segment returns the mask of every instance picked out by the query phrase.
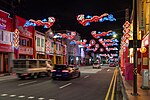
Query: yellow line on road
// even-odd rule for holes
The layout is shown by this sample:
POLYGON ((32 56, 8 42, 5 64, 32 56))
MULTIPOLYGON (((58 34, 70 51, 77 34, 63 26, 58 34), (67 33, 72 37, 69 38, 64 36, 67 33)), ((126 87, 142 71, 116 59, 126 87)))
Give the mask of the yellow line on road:
POLYGON ((111 100, 114 100, 114 95, 116 84, 117 71, 116 69, 115 79, 114 77, 113 87, 112 91, 111 100))
POLYGON ((115 68, 113 75, 109 88, 106 95, 105 100, 108 100, 109 95, 113 82, 116 72, 116 70, 115 68))

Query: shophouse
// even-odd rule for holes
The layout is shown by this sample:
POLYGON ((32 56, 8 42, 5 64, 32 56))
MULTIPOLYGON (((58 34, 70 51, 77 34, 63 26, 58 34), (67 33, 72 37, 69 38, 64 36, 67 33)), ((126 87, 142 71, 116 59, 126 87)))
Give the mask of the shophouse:
POLYGON ((34 55, 36 51, 35 50, 35 44, 36 44, 34 40, 36 39, 34 39, 35 37, 35 30, 33 26, 26 27, 23 25, 27 22, 26 21, 24 18, 17 16, 15 16, 15 28, 19 30, 19 47, 16 51, 15 49, 16 53, 15 51, 15 58, 25 58, 23 59, 30 58, 35 58, 35 55, 34 55))
POLYGON ((13 40, 14 26, 13 19, 9 16, 10 14, 2 10, 0 10, 0 73, 7 73, 11 72, 11 69, 12 65, 11 61, 13 58, 13 49, 12 44, 13 40))
POLYGON ((35 37, 36 45, 36 54, 35 54, 37 59, 44 59, 45 57, 45 34, 41 32, 37 31, 36 32, 36 39, 35 37))

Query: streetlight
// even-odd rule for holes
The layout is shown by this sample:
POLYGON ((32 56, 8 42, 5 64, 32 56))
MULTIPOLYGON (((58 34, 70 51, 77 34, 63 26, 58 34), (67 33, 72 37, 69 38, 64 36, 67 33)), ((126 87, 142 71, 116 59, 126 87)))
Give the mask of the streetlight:
POLYGON ((133 78, 134 78, 133 81, 133 91, 132 95, 137 96, 138 95, 137 90, 137 0, 133 0, 133 48, 134 58, 134 62, 133 75, 134 73, 133 78))

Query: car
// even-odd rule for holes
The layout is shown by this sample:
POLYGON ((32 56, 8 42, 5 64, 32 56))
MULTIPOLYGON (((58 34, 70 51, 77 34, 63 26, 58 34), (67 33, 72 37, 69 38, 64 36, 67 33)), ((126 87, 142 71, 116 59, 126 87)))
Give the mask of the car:
POLYGON ((52 74, 52 79, 55 79, 53 80, 58 79, 70 79, 80 77, 80 73, 79 68, 74 65, 59 64, 56 64, 51 72, 52 74))
POLYGON ((112 62, 109 64, 109 67, 116 67, 116 64, 112 62))
POLYGON ((93 68, 97 68, 97 69, 101 68, 101 67, 100 63, 96 62, 93 63, 93 68))

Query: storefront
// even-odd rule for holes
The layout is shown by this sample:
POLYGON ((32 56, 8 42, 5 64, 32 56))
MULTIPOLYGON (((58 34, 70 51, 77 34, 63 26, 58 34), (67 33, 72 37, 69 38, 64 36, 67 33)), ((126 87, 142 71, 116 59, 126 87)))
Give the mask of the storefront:
POLYGON ((141 54, 142 62, 141 60, 142 64, 141 68, 142 70, 145 69, 149 69, 148 66, 148 62, 149 54, 148 56, 149 52, 149 41, 150 43, 149 38, 149 34, 146 34, 143 38, 141 48, 140 52, 141 50, 141 54))
POLYGON ((12 18, 9 17, 10 14, 4 11, 0 10, 0 73, 7 73, 11 72, 12 64, 13 55, 12 38, 14 32, 13 31, 13 24, 14 26, 12 18))

